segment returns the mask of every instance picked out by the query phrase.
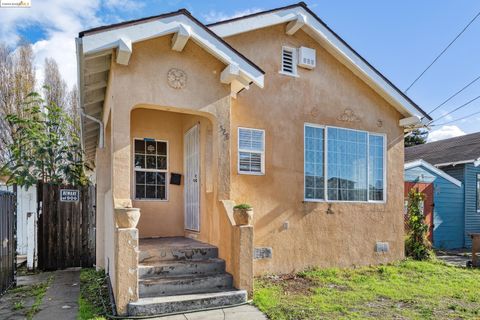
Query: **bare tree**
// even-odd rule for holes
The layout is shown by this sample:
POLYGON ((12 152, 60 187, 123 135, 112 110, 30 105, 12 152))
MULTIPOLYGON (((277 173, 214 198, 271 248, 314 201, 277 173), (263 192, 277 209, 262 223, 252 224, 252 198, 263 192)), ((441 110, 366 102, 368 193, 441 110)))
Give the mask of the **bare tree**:
POLYGON ((74 85, 71 91, 70 90, 68 94, 67 105, 67 112, 71 118, 73 123, 73 126, 72 131, 78 136, 80 136, 80 123, 79 102, 79 93, 78 89, 76 85, 74 85))
POLYGON ((49 105, 54 104, 66 110, 67 104, 67 86, 60 73, 57 62, 52 58, 46 58, 44 65, 44 82, 43 80, 44 94, 45 102, 49 105))
POLYGON ((6 122, 6 115, 13 114, 20 116, 24 116, 23 103, 28 94, 34 90, 35 84, 34 54, 30 44, 22 41, 15 50, 0 42, 0 164, 5 162, 9 155, 6 146, 12 140, 12 132, 16 129, 6 122))

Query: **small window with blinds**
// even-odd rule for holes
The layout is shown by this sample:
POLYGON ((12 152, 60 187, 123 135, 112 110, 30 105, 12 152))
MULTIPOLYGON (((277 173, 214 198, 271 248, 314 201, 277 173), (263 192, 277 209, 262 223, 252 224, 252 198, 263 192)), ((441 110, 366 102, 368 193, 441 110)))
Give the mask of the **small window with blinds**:
POLYGON ((264 167, 265 131, 260 129, 242 128, 238 128, 238 172, 241 174, 247 174, 260 175, 264 174, 264 167))
POLYGON ((296 50, 295 48, 287 47, 282 47, 282 62, 281 73, 289 75, 292 75, 296 76, 297 74, 297 57, 296 50))

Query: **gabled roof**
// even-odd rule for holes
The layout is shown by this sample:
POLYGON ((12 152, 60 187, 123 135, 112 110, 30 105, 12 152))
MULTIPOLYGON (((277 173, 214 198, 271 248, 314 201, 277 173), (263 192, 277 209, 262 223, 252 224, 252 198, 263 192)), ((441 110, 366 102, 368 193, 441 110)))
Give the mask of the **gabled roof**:
POLYGON ((473 163, 476 165, 480 165, 480 132, 457 137, 405 148, 405 161, 407 162, 422 159, 438 167, 466 163, 473 163))
POLYGON ((406 170, 417 167, 421 166, 456 185, 456 186, 460 187, 462 186, 462 182, 448 174, 442 170, 423 160, 416 160, 414 161, 405 163, 404 165, 404 169, 406 170))
POLYGON ((77 39, 77 54, 80 96, 80 105, 82 109, 82 139, 87 158, 93 159, 99 138, 99 129, 103 108, 108 81, 108 77, 113 51, 116 50, 116 63, 128 65, 133 48, 132 44, 138 42, 163 36, 173 34, 171 49, 177 51, 182 51, 188 41, 194 42, 226 65, 218 80, 225 84, 230 84, 233 96, 244 88, 248 88, 252 83, 260 87, 264 87, 264 71, 232 47, 221 38, 196 19, 187 10, 183 9, 174 12, 87 30, 80 33, 77 39))
POLYGON ((433 119, 407 96, 383 75, 361 56, 319 18, 315 13, 310 10, 304 2, 295 4, 271 10, 260 12, 245 16, 219 22, 208 25, 209 28, 223 38, 250 31, 280 24, 288 23, 286 33, 291 34, 301 28, 308 34, 322 45, 334 56, 390 103, 405 117, 416 117, 421 120, 424 125, 433 119))

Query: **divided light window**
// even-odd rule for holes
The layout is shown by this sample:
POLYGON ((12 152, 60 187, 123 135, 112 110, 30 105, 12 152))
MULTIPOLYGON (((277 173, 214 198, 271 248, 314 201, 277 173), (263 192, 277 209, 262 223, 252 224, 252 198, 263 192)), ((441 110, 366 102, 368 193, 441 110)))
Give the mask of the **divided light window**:
POLYGON ((134 169, 135 191, 135 199, 144 200, 167 200, 167 184, 166 184, 168 164, 168 147, 166 141, 157 141, 153 139, 144 138, 146 139, 134 139, 134 169))
POLYGON ((281 72, 285 74, 296 75, 297 75, 297 58, 296 49, 294 48, 286 47, 282 47, 282 65, 281 72))
POLYGON ((264 143, 265 131, 260 129, 238 128, 238 172, 244 174, 258 174, 256 175, 264 174, 264 143))
POLYGON ((305 201, 316 201, 320 200, 335 201, 379 202, 385 201, 385 139, 384 135, 355 130, 333 127, 325 127, 306 124, 304 130, 304 149, 305 201))

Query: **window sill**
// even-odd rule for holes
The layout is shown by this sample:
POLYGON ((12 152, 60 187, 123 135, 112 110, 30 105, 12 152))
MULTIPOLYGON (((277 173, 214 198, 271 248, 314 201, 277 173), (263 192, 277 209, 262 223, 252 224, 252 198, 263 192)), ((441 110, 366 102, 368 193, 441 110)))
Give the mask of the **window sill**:
POLYGON ((301 202, 304 203, 329 203, 348 204, 386 204, 386 201, 352 201, 332 200, 323 200, 317 199, 319 200, 313 199, 305 199, 301 202))
POLYGON ((238 174, 241 175, 250 175, 259 176, 263 176, 266 174, 263 172, 257 172, 259 173, 253 172, 244 172, 238 171, 238 174))
POLYGON ((298 74, 288 73, 283 71, 279 71, 279 75, 280 74, 287 76, 293 77, 295 78, 299 78, 299 75, 298 74))
POLYGON ((170 200, 166 199, 165 200, 159 199, 133 199, 133 201, 142 202, 167 202, 170 200))

